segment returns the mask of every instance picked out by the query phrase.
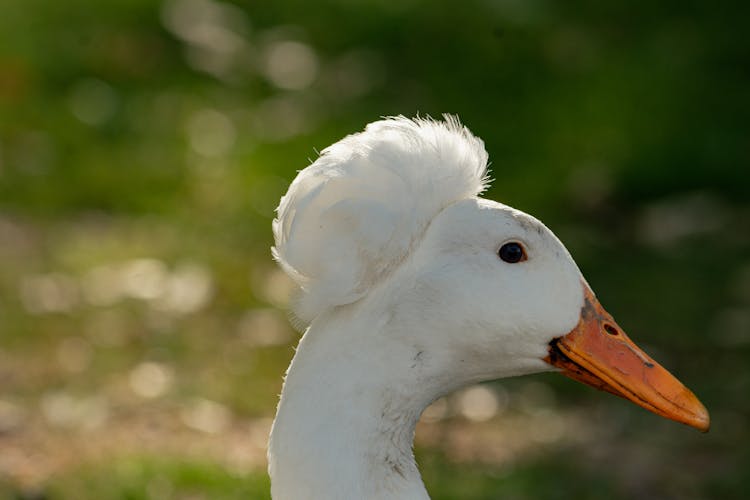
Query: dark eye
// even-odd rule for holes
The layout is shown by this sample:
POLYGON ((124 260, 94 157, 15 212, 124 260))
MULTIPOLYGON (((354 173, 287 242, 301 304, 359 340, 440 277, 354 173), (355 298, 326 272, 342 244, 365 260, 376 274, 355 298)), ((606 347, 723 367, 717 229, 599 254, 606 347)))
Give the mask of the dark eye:
POLYGON ((527 259, 525 251, 523 247, 520 243, 516 242, 510 242, 501 246, 498 252, 499 257, 504 261, 508 263, 517 263, 523 261, 527 259))

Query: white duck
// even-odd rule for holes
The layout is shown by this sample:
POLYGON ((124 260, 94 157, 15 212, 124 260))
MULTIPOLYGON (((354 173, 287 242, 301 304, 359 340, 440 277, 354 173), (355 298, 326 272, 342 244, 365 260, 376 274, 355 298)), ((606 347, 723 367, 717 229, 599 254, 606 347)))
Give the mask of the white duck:
POLYGON ((709 426, 709 414, 693 393, 633 344, 598 302, 564 245, 539 220, 512 208, 477 196, 487 187, 487 155, 482 142, 450 116, 444 122, 400 117, 381 120, 327 148, 313 164, 301 171, 282 199, 274 222, 275 258, 302 289, 295 313, 309 324, 289 368, 271 434, 268 453, 273 499, 428 499, 411 451, 415 425, 424 408, 437 398, 467 384, 556 369, 573 378, 628 399, 653 412, 705 431, 709 426))

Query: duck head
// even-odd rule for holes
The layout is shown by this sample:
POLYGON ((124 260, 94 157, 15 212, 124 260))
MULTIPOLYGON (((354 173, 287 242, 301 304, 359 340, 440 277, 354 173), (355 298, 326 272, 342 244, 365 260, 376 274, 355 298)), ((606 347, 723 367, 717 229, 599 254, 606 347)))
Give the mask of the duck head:
POLYGON ((431 223, 409 265, 414 286, 395 300, 405 308, 430 310, 422 320, 428 322, 431 347, 441 345, 450 362, 442 362, 457 385, 552 369, 580 382, 622 397, 654 413, 704 431, 709 428, 709 414, 695 395, 633 342, 599 302, 564 245, 543 223, 527 214, 496 202, 475 197, 454 203, 441 211, 431 223))

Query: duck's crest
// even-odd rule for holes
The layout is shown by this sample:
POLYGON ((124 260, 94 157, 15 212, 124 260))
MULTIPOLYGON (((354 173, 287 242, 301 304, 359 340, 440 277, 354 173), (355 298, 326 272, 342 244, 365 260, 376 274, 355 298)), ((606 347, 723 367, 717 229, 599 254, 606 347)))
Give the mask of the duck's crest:
POLYGON ((299 173, 280 202, 273 225, 275 244, 273 254, 283 268, 303 290, 295 312, 302 320, 309 321, 328 308, 355 302, 403 260, 421 237, 432 218, 450 203, 480 194, 487 186, 487 154, 482 141, 476 137, 453 116, 445 115, 443 121, 420 118, 391 117, 369 124, 363 132, 350 135, 325 149, 317 160, 299 173))

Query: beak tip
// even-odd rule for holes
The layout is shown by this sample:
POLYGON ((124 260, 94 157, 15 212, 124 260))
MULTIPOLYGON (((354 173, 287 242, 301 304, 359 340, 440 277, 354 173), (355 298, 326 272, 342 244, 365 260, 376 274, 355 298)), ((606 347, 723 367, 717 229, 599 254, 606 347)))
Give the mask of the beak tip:
POLYGON ((690 392, 692 403, 689 409, 683 413, 684 417, 683 422, 688 425, 703 433, 707 433, 710 428, 710 416, 708 411, 704 405, 690 392))
POLYGON ((703 407, 701 412, 696 416, 695 421, 693 425, 696 429, 703 433, 707 433, 710 429, 710 416, 707 410, 703 407))

